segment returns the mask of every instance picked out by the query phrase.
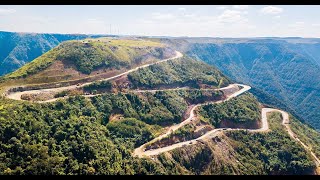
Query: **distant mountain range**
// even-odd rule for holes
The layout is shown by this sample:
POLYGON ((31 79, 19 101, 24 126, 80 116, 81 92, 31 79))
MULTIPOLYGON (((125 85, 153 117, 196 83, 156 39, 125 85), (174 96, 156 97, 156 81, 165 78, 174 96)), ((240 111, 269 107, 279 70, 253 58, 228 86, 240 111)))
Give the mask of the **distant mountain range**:
POLYGON ((49 50, 56 46, 60 43, 64 41, 78 39, 83 39, 89 37, 99 37, 100 35, 63 34, 46 34, 28 33, 24 33, 6 32, 0 31, 0 76, 11 72, 17 69, 27 63, 38 57, 49 50))
MULTIPOLYGON (((181 37, 177 38, 163 37, 149 37, 149 39, 156 39, 169 44, 191 56, 216 66, 224 73, 236 81, 249 84, 263 90, 281 100, 300 115, 300 118, 306 121, 316 128, 320 129, 320 44, 320 39, 314 38, 306 38, 292 37, 280 38, 276 37, 242 38, 220 38, 198 37, 181 37)), ((104 35, 86 35, 64 34, 44 34, 24 33, 0 32, 0 75, 10 73, 41 55, 66 40, 83 39, 90 37, 99 37, 104 35)))
MULTIPOLYGON (((203 39, 184 40, 165 40, 167 44, 162 43, 157 39, 148 40, 133 37, 119 38, 87 38, 83 40, 72 40, 61 43, 40 56, 13 72, 0 77, 0 175, 122 175, 126 174, 151 175, 156 174, 203 175, 255 175, 320 174, 320 133, 311 127, 299 121, 301 114, 287 106, 295 95, 298 98, 308 93, 304 87, 313 87, 317 82, 316 73, 311 74, 299 72, 314 70, 309 67, 315 61, 307 60, 305 55, 297 55, 284 45, 277 43, 253 43, 241 40, 237 43, 210 43, 210 39, 205 39, 207 43, 195 42, 203 39), (248 82, 252 87, 238 82, 248 82), (273 96, 263 92, 268 90, 273 96), (284 94, 287 99, 283 101, 284 94)), ((55 42, 53 35, 37 35, 43 40, 48 38, 55 42)), ((313 110, 306 106, 305 111, 313 110)), ((312 98, 320 97, 315 94, 312 98)))
POLYGON ((301 38, 289 37, 287 38, 171 38, 163 39, 161 41, 172 45, 191 56, 204 61, 219 68, 225 74, 236 81, 251 85, 263 90, 281 100, 291 108, 297 112, 302 118, 316 128, 320 130, 320 39, 312 38, 301 38))

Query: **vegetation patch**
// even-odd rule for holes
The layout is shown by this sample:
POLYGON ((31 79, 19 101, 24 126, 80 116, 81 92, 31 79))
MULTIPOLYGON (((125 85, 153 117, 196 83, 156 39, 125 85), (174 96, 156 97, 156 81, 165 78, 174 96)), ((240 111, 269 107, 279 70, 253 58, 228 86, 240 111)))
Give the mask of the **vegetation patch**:
POLYGON ((5 76, 4 75, 4 79, 14 79, 23 77, 24 78, 28 76, 29 75, 34 74, 40 71, 45 69, 51 65, 54 61, 56 58, 58 53, 59 53, 58 49, 55 48, 51 50, 39 57, 15 71, 5 76))
POLYGON ((320 133, 310 126, 311 125, 304 124, 301 122, 296 118, 292 116, 290 116, 290 123, 289 125, 291 129, 297 136, 297 137, 309 147, 310 147, 311 151, 313 151, 317 157, 320 157, 320 133))
POLYGON ((222 74, 219 70, 200 61, 193 60, 187 57, 184 57, 179 59, 168 61, 164 63, 155 64, 146 68, 142 68, 137 71, 133 72, 128 75, 129 80, 133 83, 134 86, 139 87, 153 88, 161 85, 178 84, 188 84, 194 86, 195 88, 199 88, 201 84, 206 84, 214 88, 221 86, 223 87, 228 85, 230 82, 230 80, 222 74))
POLYGON ((92 73, 92 72, 102 68, 112 68, 117 69, 124 68, 128 68, 146 61, 166 58, 174 55, 174 51, 168 47, 161 44, 149 41, 139 40, 127 40, 103 38, 97 39, 73 40, 64 42, 16 71, 10 74, 6 75, 4 79, 12 79, 23 78, 37 73, 49 67, 55 61, 60 60, 67 66, 72 66, 78 71, 87 75, 92 73))
POLYGON ((282 125, 282 117, 280 113, 276 112, 268 115, 268 120, 270 127, 272 131, 268 133, 256 133, 254 134, 243 131, 233 131, 227 132, 227 136, 233 140, 233 146, 237 152, 241 156, 240 161, 244 164, 249 163, 245 166, 249 166, 249 164, 256 164, 260 162, 263 166, 263 171, 267 174, 312 174, 315 167, 314 163, 311 156, 307 153, 301 145, 290 137, 282 125), (249 162, 251 161, 256 161, 256 163, 249 162))
POLYGON ((271 131, 267 133, 253 133, 246 131, 229 131, 213 138, 209 141, 201 141, 196 144, 175 149, 167 153, 162 153, 157 157, 163 166, 168 167, 171 171, 176 173, 191 174, 244 175, 297 175, 312 174, 315 167, 312 157, 308 154, 300 144, 291 138, 281 124, 282 118, 280 113, 275 112, 268 115, 268 120, 270 125, 271 131))
POLYGON ((126 118, 119 121, 116 121, 108 123, 107 128, 110 132, 112 137, 115 139, 119 139, 119 141, 123 141, 123 143, 128 143, 132 142, 134 144, 134 148, 135 148, 149 141, 154 138, 155 138, 155 134, 157 134, 161 128, 162 127, 152 126, 147 124, 143 122, 133 118, 126 118))
POLYGON ((207 126, 205 125, 198 128, 197 125, 193 124, 188 124, 182 127, 170 134, 166 137, 151 144, 150 144, 145 148, 147 149, 145 150, 156 149, 168 146, 181 142, 187 141, 198 138, 199 137, 203 135, 209 131, 213 129, 212 126, 207 126))
POLYGON ((92 83, 83 87, 83 90, 87 92, 90 92, 92 94, 96 94, 98 92, 103 92, 108 91, 112 89, 112 83, 109 81, 99 81, 92 83))
POLYGON ((209 122, 215 127, 220 127, 223 120, 224 121, 229 121, 238 124, 250 122, 254 122, 255 123, 260 120, 261 112, 260 107, 258 102, 254 96, 246 93, 240 96, 231 99, 222 103, 205 105, 199 108, 199 115, 203 116, 205 118, 209 119, 209 122))
MULTIPOLYGON (((129 118, 117 123, 111 123, 106 126, 103 123, 104 113, 108 113, 106 106, 115 107, 122 103, 124 96, 107 96, 105 101, 97 102, 98 99, 91 101, 79 96, 78 96, 52 103, 40 104, 34 104, 1 99, 0 104, 0 174, 15 175, 45 175, 52 174, 56 175, 105 174, 164 174, 167 172, 149 159, 143 159, 133 158, 131 154, 133 150, 134 144, 138 144, 143 142, 149 138, 156 134, 161 128, 153 125, 149 125, 136 119, 129 118)), ((133 112, 126 116, 135 116, 133 112)), ((131 109, 127 107, 124 109, 131 109)))

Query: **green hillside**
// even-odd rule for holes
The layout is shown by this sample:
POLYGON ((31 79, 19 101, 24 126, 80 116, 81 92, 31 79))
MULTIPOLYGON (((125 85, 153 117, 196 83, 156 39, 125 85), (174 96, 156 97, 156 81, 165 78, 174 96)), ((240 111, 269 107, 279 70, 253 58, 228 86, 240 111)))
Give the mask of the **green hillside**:
POLYGON ((61 34, 46 34, 24 33, 6 32, 0 31, 0 76, 14 71, 21 67, 55 47, 60 43, 67 40, 84 39, 90 37, 89 35, 83 35, 61 34))
MULTIPOLYGON (((0 104, 0 149, 1 155, 0 174, 307 174, 312 173, 314 165, 309 156, 299 144, 290 138, 280 125, 280 116, 276 113, 270 118, 272 133, 262 133, 230 132, 202 144, 176 149, 171 152, 172 158, 166 154, 159 155, 159 161, 153 161, 149 159, 141 159, 131 156, 133 149, 157 136, 162 132, 164 127, 175 122, 179 122, 187 103, 184 99, 186 93, 158 93, 147 93, 143 95, 116 93, 118 94, 107 94, 89 99, 80 96, 47 104, 35 104, 1 99, 0 104), (121 115, 123 119, 113 119, 115 114, 121 115)), ((312 130, 300 124, 297 131, 303 134, 312 130)), ((309 141, 317 148, 316 140, 305 135, 304 140, 309 141)), ((248 101, 245 105, 237 104, 238 108, 246 108, 253 105, 248 101)), ((230 114, 230 118, 234 119, 238 115, 230 114)), ((254 114, 259 112, 255 109, 254 114)))
MULTIPOLYGON (((0 175, 98 175, 195 174, 250 174, 261 175, 314 174, 317 167, 308 149, 303 147, 298 141, 290 136, 281 122, 283 118, 280 113, 267 113, 270 131, 254 132, 246 130, 233 131, 213 130, 217 128, 242 128, 255 129, 261 127, 261 108, 268 105, 281 107, 290 112, 290 107, 257 88, 251 90, 227 101, 222 100, 242 88, 230 85, 228 89, 216 90, 236 82, 225 75, 217 68, 186 55, 182 57, 151 65, 107 81, 96 81, 105 78, 109 78, 142 65, 173 57, 176 55, 174 48, 159 42, 133 38, 99 38, 64 42, 20 69, 3 77, 0 87, 4 88, 9 86, 18 85, 36 86, 41 89, 53 85, 65 86, 73 84, 76 89, 69 89, 49 95, 56 98, 65 97, 48 103, 15 100, 0 96, 0 175), (215 136, 208 136, 197 141, 151 157, 140 158, 133 155, 136 149, 147 142, 147 148, 163 147, 199 137, 212 130, 216 131, 215 136), (163 139, 149 143, 150 141, 187 119, 189 123, 163 139), (76 83, 94 82, 83 87, 76 83), (202 104, 217 101, 222 102, 218 104, 202 104)), ((291 112, 289 125, 299 139, 309 146, 316 155, 320 154, 319 132, 300 121, 291 112)))
POLYGON ((257 100, 252 94, 246 94, 239 97, 230 100, 224 103, 218 104, 211 104, 200 107, 199 114, 206 119, 211 124, 216 127, 221 127, 222 121, 226 123, 230 126, 230 123, 241 124, 249 124, 249 127, 254 127, 260 119, 261 114, 259 102, 257 100))
POLYGON ((295 175, 312 174, 315 166, 311 159, 310 155, 307 155, 305 151, 296 141, 292 140, 280 124, 281 120, 280 114, 276 113, 272 113, 269 117, 269 121, 271 126, 272 131, 268 133, 258 133, 254 134, 244 131, 231 131, 207 141, 203 141, 195 145, 192 145, 170 151, 170 153, 164 153, 159 155, 160 167, 162 167, 170 170, 170 174, 190 174, 213 175, 295 175))
POLYGON ((198 89, 200 84, 205 84, 214 87, 223 87, 229 84, 231 81, 225 76, 217 69, 202 62, 194 60, 188 57, 184 57, 179 59, 170 61, 169 62, 153 65, 147 68, 140 69, 137 71, 129 74, 128 78, 136 87, 140 87, 151 88, 159 86, 163 86, 175 84, 179 85, 184 84, 188 84, 198 89))
POLYGON ((62 43, 56 47, 22 67, 15 71, 2 77, 1 81, 5 84, 22 85, 26 85, 30 84, 34 85, 39 84, 47 84, 47 86, 54 85, 58 83, 69 84, 74 84, 106 78, 133 68, 139 65, 157 61, 158 60, 172 57, 176 54, 174 50, 162 44, 154 42, 142 40, 126 39, 97 38, 95 39, 91 39, 67 41, 62 43))
POLYGON ((293 110, 295 114, 299 115, 299 119, 303 120, 311 125, 316 129, 320 129, 320 116, 319 112, 320 106, 320 72, 319 39, 315 38, 307 39, 309 38, 164 38, 155 40, 169 45, 194 58, 215 66, 231 79, 237 82, 247 84, 266 92, 279 100, 289 108, 293 110))

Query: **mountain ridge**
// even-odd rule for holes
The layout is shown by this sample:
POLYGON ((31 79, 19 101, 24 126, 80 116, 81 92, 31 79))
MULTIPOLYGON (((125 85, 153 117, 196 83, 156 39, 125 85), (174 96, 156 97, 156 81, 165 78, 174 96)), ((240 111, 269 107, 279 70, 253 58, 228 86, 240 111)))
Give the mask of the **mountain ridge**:
MULTIPOLYGON (((11 72, 21 67, 25 64, 29 62, 58 45, 60 43, 67 40, 78 39, 82 39, 86 38, 91 37, 90 35, 80 34, 72 34, 38 33, 22 33, 12 32, 0 31, 0 76, 11 72)), ((100 37, 95 35, 92 37, 100 37)))
MULTIPOLYGON (((150 57, 160 57, 147 62, 151 64, 137 64, 133 67, 127 67, 121 72, 117 72, 106 79, 93 79, 75 85, 75 90, 67 89, 51 96, 59 99, 45 103, 35 103, 39 97, 29 97, 23 101, 12 100, 5 97, 0 98, 0 149, 1 155, 0 174, 158 174, 315 174, 318 166, 314 160, 312 153, 319 157, 320 151, 320 134, 290 115, 272 111, 268 114, 264 111, 265 105, 261 105, 251 93, 240 94, 250 89, 246 86, 240 87, 215 67, 187 56, 172 55, 173 50, 168 49, 168 59, 158 53, 150 57), (153 139, 170 133, 169 138, 155 145, 165 146, 174 143, 198 137, 209 132, 208 138, 151 157, 141 158, 131 156, 135 149, 153 139), (220 127, 228 129, 230 124, 234 128, 245 126, 264 132, 252 133, 245 130, 223 131, 217 134, 210 134, 210 130, 220 127), (290 135, 282 123, 290 119, 290 127, 295 136, 290 135), (212 102, 221 102, 199 108, 195 104, 212 102), (264 133, 266 118, 268 118, 270 129, 264 133), (253 121, 256 127, 263 124, 261 129, 251 127, 253 121), (170 131, 171 127, 177 127, 177 131, 170 131), (300 138, 306 147, 299 143, 300 138), (260 119, 261 110, 265 112, 260 119)), ((77 67, 86 62, 103 62, 103 69, 113 57, 96 55, 97 49, 91 47, 102 47, 85 40, 75 46, 61 46, 64 53, 60 53, 64 58, 53 58, 52 62, 64 63, 63 60, 68 60, 68 66, 79 73, 82 70, 77 67), (81 58, 68 58, 80 54, 77 50, 84 52, 81 58)), ((141 51, 153 54, 155 48, 159 48, 159 44, 150 47, 150 42, 141 39, 129 40, 114 39, 112 43, 115 51, 124 48, 133 53, 133 59, 141 59, 141 51), (141 44, 148 44, 146 48, 141 48, 141 44)), ((17 89, 23 93, 26 87, 38 84, 31 79, 29 85, 27 79, 35 74, 10 77, 10 73, 2 80, 1 87, 27 85, 17 89)), ((34 73, 44 77, 52 71, 47 71, 54 63, 34 73)), ((263 94, 259 97, 267 99, 268 95, 256 89, 257 94, 263 94)), ((69 87, 57 80, 58 87, 69 87)), ((92 69, 89 75, 102 66, 98 65, 92 69)), ((46 87, 40 83, 36 86, 40 90, 46 87)), ((39 82, 50 83, 50 79, 44 79, 39 82)), ((96 43, 103 39, 94 39, 96 43)), ((275 105, 282 104, 270 101, 275 105)), ((123 60, 117 56, 115 60, 123 60)), ((49 98, 45 91, 44 97, 49 98)), ((107 71, 113 69, 113 64, 107 71)), ((110 43, 107 38, 105 43, 110 43)))
POLYGON ((266 41, 262 41, 259 39, 242 38, 236 39, 223 39, 209 38, 205 39, 191 38, 171 38, 167 39, 155 39, 153 40, 169 44, 192 57, 206 62, 219 68, 222 72, 235 81, 250 85, 263 90, 279 99, 284 100, 285 104, 298 113, 295 114, 301 114, 300 118, 307 122, 319 130, 320 117, 318 111, 320 102, 318 90, 320 89, 320 67, 318 62, 320 57, 316 50, 320 43, 320 39, 314 38, 305 39, 303 38, 298 38, 289 39, 281 38, 270 39, 266 41))

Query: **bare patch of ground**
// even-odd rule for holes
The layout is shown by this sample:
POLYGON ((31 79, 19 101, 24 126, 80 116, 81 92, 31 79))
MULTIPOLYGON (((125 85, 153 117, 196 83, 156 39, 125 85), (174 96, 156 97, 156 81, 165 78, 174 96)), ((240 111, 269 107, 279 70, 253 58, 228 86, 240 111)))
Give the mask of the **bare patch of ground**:
POLYGON ((109 118, 109 122, 112 122, 121 120, 125 117, 121 114, 111 114, 109 118))

